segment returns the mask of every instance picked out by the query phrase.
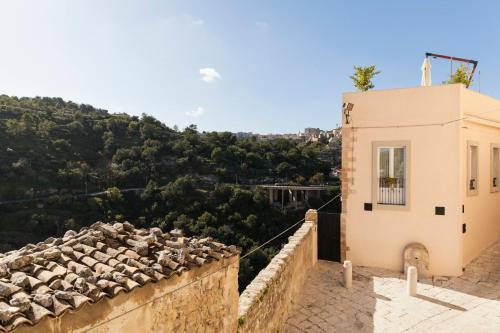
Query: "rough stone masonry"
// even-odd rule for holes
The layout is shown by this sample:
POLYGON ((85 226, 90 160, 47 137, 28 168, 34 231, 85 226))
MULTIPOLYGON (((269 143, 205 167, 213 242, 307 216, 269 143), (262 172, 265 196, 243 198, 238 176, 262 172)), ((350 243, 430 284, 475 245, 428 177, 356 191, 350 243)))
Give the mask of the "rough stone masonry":
POLYGON ((164 234, 159 228, 137 229, 130 223, 107 224, 99 222, 78 231, 69 231, 61 238, 51 238, 37 244, 29 244, 21 249, 0 255, 0 330, 22 332, 131 332, 147 331, 156 332, 193 332, 203 328, 203 332, 235 332, 238 302, 238 250, 233 246, 226 246, 209 238, 185 237, 177 229, 164 234))

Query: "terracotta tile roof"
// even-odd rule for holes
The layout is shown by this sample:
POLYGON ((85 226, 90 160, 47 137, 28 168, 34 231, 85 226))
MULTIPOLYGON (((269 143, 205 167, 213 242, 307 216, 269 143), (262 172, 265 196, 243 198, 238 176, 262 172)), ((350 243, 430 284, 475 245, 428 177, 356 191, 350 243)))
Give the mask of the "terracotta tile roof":
POLYGON ((46 316, 58 316, 68 310, 74 310, 89 302, 94 303, 104 297, 113 297, 122 291, 128 292, 139 286, 166 278, 211 261, 235 255, 238 251, 235 246, 226 246, 209 238, 183 237, 181 231, 175 230, 165 234, 158 228, 136 229, 129 222, 109 224, 98 222, 87 228, 82 228, 79 233, 70 230, 61 238, 50 238, 36 245, 30 244, 18 250, 0 254, 0 331, 9 331, 22 324, 34 325, 46 316))

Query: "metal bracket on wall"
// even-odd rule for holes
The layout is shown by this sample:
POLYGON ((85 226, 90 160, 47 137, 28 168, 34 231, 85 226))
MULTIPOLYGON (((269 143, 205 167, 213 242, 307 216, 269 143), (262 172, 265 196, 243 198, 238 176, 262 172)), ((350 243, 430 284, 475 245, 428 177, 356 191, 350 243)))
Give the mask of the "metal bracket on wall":
MULTIPOLYGON (((472 83, 472 79, 475 71, 478 64, 478 61, 474 60, 461 58, 438 54, 432 53, 427 52, 425 55, 426 57, 441 58, 450 60, 452 65, 453 60, 454 61, 462 62, 466 63, 474 65, 473 66, 472 70, 470 71, 468 81, 466 85, 468 89, 471 83, 472 83)), ((450 73, 450 77, 452 74, 454 73, 450 73)))

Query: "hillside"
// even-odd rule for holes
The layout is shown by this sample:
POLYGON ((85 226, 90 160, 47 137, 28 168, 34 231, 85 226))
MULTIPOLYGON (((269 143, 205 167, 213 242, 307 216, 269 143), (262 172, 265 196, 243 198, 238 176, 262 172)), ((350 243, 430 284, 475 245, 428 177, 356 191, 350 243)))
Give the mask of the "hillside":
POLYGON ((80 105, 57 98, 19 98, 0 95, 0 147, 2 161, 0 169, 5 181, 0 188, 0 196, 3 200, 43 195, 57 191, 78 192, 101 190, 112 186, 123 187, 140 187, 152 180, 160 184, 175 180, 179 175, 194 174, 200 176, 213 176, 217 182, 245 183, 262 181, 297 180, 303 182, 318 173, 327 173, 330 165, 316 158, 324 146, 320 143, 302 144, 297 145, 287 140, 258 141, 254 138, 239 140, 231 133, 199 133, 194 125, 180 131, 168 127, 151 116, 145 115, 138 117, 125 114, 110 114, 106 111, 85 104, 80 105))
MULTIPOLYGON (((158 226, 166 230, 178 227, 188 234, 203 234, 240 247, 246 251, 268 239, 299 219, 304 212, 284 214, 268 206, 264 191, 245 185, 276 182, 318 183, 324 180, 332 165, 317 158, 326 146, 320 143, 297 144, 285 139, 274 140, 238 139, 231 133, 198 132, 194 125, 181 131, 169 127, 149 115, 138 117, 125 114, 112 114, 85 104, 80 105, 57 98, 19 98, 2 95, 0 99, 0 204, 0 250, 7 250, 63 233, 66 229, 77 229, 97 221, 127 220, 138 226, 158 226), (140 189, 130 191, 120 192, 121 189, 140 189), (86 194, 105 191, 97 195, 86 194)), ((242 263, 243 283, 258 267, 262 267, 279 246, 279 242, 242 263)))

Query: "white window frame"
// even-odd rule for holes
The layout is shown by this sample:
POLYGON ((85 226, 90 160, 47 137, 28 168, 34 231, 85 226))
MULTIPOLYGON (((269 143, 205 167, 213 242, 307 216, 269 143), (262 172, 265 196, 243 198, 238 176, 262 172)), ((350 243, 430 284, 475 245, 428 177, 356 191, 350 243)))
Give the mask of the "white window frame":
POLYGON ((467 141, 467 181, 466 183, 467 195, 470 196, 478 195, 479 191, 479 143, 475 141, 467 141), (475 164, 474 161, 474 155, 473 157, 474 148, 476 153, 475 156, 475 164), (474 184, 474 188, 470 187, 474 184))
MULTIPOLYGON (((410 164, 411 148, 409 140, 399 140, 395 141, 372 141, 372 203, 373 209, 396 210, 408 210, 410 207, 410 164), (405 154, 404 160, 405 166, 405 172, 404 177, 405 181, 404 188, 404 204, 393 204, 379 203, 379 148, 405 148, 405 154)), ((394 167, 393 163, 389 163, 390 169, 390 174, 394 174, 394 167)), ((393 153, 390 153, 390 158, 393 162, 393 153)))
POLYGON ((490 151, 490 192, 494 193, 500 191, 500 144, 491 144, 490 151))

